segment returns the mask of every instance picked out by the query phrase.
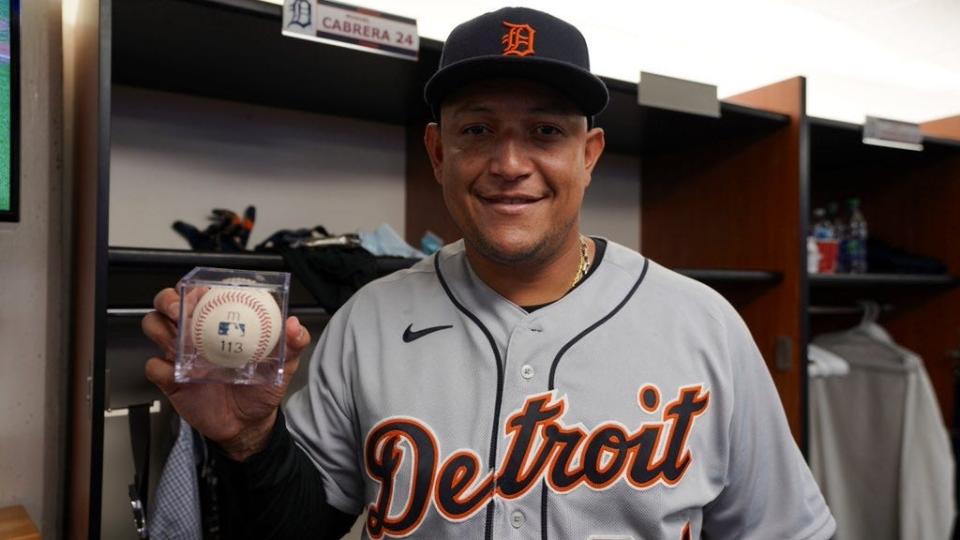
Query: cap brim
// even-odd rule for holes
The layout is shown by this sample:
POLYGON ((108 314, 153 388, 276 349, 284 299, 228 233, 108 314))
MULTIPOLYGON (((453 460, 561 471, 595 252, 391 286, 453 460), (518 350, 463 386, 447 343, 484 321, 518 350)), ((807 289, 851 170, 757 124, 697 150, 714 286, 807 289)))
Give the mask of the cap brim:
POLYGON ((435 117, 439 119, 440 104, 452 92, 469 83, 481 80, 501 78, 520 78, 540 82, 554 88, 565 95, 572 101, 589 117, 601 113, 607 105, 609 94, 605 84, 595 75, 588 71, 568 63, 546 58, 523 58, 497 55, 473 58, 452 64, 440 70, 429 79, 424 90, 424 98, 431 108, 435 117))

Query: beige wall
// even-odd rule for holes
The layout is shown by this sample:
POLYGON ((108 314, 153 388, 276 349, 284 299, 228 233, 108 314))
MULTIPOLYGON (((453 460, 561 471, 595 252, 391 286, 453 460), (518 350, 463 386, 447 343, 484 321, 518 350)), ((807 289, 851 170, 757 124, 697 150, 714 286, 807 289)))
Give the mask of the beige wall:
POLYGON ((61 93, 61 0, 22 0, 21 125, 21 222, 0 224, 0 395, 0 506, 22 504, 47 538, 55 537, 62 490, 62 457, 66 436, 61 414, 66 377, 66 363, 62 348, 61 315, 62 208, 61 141, 62 98, 61 93))
POLYGON ((126 87, 114 86, 112 100, 109 242, 112 246, 188 249, 188 243, 170 227, 178 218, 203 230, 212 208, 227 208, 239 213, 250 203, 257 207, 257 218, 248 249, 278 230, 324 225, 333 234, 373 230, 384 221, 402 234, 404 226, 404 175, 405 143, 403 127, 398 126, 126 87))
POLYGON ((640 219, 641 215, 640 198, 640 161, 638 157, 608 152, 603 155, 595 168, 591 183, 587 190, 581 212, 581 227, 585 234, 604 237, 636 250, 640 249, 640 219))

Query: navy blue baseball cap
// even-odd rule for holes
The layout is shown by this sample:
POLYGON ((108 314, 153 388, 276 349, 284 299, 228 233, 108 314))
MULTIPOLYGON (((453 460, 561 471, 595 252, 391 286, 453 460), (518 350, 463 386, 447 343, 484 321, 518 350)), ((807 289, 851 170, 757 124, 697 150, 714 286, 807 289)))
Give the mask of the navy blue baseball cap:
POLYGON ((445 98, 466 84, 480 80, 500 78, 519 78, 532 80, 550 86, 565 95, 582 110, 588 118, 600 113, 607 105, 609 94, 604 82, 590 71, 588 48, 582 33, 571 24, 549 14, 528 8, 510 7, 484 14, 461 24, 452 31, 444 44, 438 70, 425 84, 424 97, 435 118, 439 119, 440 107, 445 98))

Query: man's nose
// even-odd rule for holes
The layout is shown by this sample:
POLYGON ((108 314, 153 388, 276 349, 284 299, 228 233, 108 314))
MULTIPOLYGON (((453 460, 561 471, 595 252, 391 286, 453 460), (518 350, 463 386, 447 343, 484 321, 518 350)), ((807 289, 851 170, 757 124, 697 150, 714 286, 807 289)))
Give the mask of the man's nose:
POLYGON ((491 174, 507 181, 515 181, 524 179, 531 174, 532 170, 531 162, 522 142, 517 136, 506 135, 498 139, 490 163, 490 170, 491 174))

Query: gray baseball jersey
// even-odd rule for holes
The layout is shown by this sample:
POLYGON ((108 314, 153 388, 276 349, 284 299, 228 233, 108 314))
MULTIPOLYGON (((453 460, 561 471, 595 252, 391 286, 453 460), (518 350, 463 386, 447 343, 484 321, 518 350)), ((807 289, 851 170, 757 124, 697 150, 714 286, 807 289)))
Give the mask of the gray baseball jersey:
POLYGON ((412 267, 365 286, 334 316, 314 352, 308 386, 289 400, 286 411, 289 431, 321 471, 329 503, 343 511, 365 515, 365 538, 399 537, 515 539, 680 539, 701 537, 739 539, 826 539, 834 532, 834 521, 790 433, 773 382, 744 322, 722 296, 611 241, 592 276, 560 300, 530 313, 501 297, 472 272, 460 241, 412 267))

